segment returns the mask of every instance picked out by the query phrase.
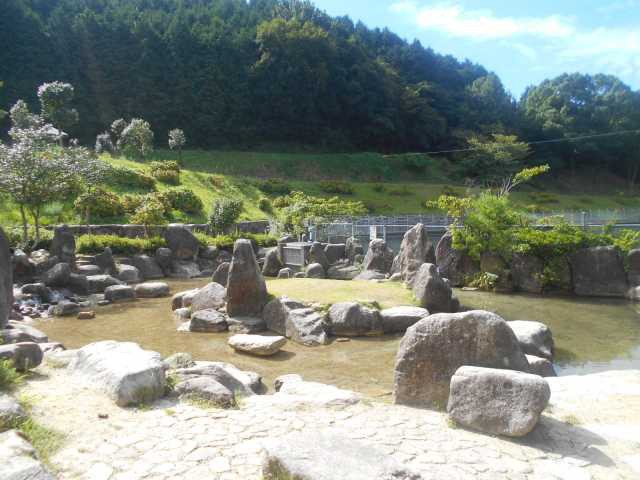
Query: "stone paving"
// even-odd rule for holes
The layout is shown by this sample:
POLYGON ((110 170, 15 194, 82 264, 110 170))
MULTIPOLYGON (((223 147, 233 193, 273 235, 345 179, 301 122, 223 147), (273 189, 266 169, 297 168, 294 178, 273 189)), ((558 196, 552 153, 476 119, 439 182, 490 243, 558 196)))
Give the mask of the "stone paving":
POLYGON ((480 480, 629 479, 640 478, 640 471, 632 468, 640 464, 640 371, 591 378, 588 384, 604 384, 609 393, 585 387, 585 376, 572 381, 585 388, 567 388, 571 380, 552 379, 552 404, 535 430, 525 439, 513 440, 488 436, 451 426, 445 414, 361 400, 357 405, 338 407, 319 406, 311 404, 274 402, 267 396, 245 400, 237 410, 213 410, 166 400, 159 401, 147 410, 117 407, 109 399, 78 383, 64 371, 39 367, 40 377, 25 386, 22 393, 30 396, 35 406, 34 414, 41 422, 66 433, 66 446, 51 459, 60 479, 121 480, 148 479, 158 480, 181 479, 243 480, 260 479, 264 444, 289 432, 310 429, 328 429, 372 446, 420 472, 425 479, 480 480), (607 400, 612 399, 613 410, 606 412, 607 400))

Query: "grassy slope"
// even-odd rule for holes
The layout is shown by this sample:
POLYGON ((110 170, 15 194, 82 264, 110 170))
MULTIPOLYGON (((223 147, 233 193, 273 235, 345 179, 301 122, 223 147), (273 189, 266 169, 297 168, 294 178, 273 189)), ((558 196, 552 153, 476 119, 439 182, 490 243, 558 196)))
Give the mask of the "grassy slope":
MULTIPOLYGON (((355 193, 344 198, 363 201, 374 214, 426 213, 425 201, 437 198, 446 186, 463 194, 466 190, 449 179, 451 170, 446 161, 427 163, 421 173, 406 168, 406 157, 387 157, 374 153, 345 154, 277 153, 227 151, 186 151, 183 157, 182 185, 195 191, 205 204, 206 213, 197 218, 175 218, 182 221, 204 222, 214 199, 227 196, 243 198, 245 207, 242 219, 263 219, 266 215, 257 208, 257 200, 264 195, 249 180, 255 178, 279 177, 287 180, 293 188, 310 194, 328 196, 320 190, 317 180, 325 178, 346 180, 352 183, 355 193), (384 184, 384 191, 376 191, 376 185, 384 184)), ((623 195, 624 185, 614 179, 598 177, 554 180, 514 193, 513 198, 522 205, 535 205, 546 210, 561 210, 618 209, 626 207, 640 207, 640 197, 623 195)), ((50 205, 46 209, 43 223, 76 223, 80 220, 73 211, 71 203, 50 205)), ((9 201, 0 198, 0 225, 17 225, 21 222, 18 210, 9 201)), ((146 169, 146 165, 122 158, 104 158, 111 163, 146 169)), ((154 160, 176 159, 176 155, 169 151, 159 151, 154 154, 154 160)), ((159 183, 158 190, 169 188, 159 183)))

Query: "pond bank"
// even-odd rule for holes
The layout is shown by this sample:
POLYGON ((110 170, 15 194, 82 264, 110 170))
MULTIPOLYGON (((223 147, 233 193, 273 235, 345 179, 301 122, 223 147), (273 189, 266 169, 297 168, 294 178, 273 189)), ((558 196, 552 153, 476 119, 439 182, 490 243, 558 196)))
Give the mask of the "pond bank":
POLYGON ((66 442, 62 450, 52 457, 52 464, 64 479, 120 480, 144 478, 159 480, 178 478, 240 480, 260 479, 265 446, 290 432, 328 431, 371 447, 420 473, 426 479, 632 479, 640 476, 640 447, 635 439, 640 427, 640 371, 610 372, 586 376, 549 379, 552 391, 551 403, 535 430, 522 440, 511 440, 488 436, 448 426, 445 414, 368 401, 341 408, 300 403, 287 405, 270 402, 270 396, 253 397, 235 410, 208 410, 184 403, 162 400, 144 410, 117 407, 108 398, 85 387, 63 370, 53 370, 41 365, 36 371, 39 376, 24 386, 21 393, 33 399, 35 418, 49 427, 67 433, 66 442))

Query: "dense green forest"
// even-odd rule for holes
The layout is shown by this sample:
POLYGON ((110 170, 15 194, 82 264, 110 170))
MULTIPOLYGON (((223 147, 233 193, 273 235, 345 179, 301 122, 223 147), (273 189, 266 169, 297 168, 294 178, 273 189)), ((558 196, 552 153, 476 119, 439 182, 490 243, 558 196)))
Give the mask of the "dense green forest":
MULTIPOLYGON (((157 133, 156 143, 163 143, 168 130, 178 127, 186 131, 190 147, 217 148, 228 146, 259 149, 265 145, 304 145, 327 151, 415 152, 466 147, 471 138, 510 133, 528 141, 640 129, 640 95, 613 76, 567 74, 529 88, 521 99, 514 99, 495 74, 476 64, 437 53, 416 41, 408 42, 388 30, 371 29, 346 17, 330 17, 304 0, 3 0, 0 22, 0 72, 0 106, 5 110, 21 98, 36 107, 36 86, 57 79, 75 85, 75 104, 82 120, 68 132, 88 145, 118 117, 147 119, 157 133)), ((635 183, 640 165, 639 135, 634 133, 574 142, 538 144, 528 163, 549 163, 555 171, 605 168, 635 183)))

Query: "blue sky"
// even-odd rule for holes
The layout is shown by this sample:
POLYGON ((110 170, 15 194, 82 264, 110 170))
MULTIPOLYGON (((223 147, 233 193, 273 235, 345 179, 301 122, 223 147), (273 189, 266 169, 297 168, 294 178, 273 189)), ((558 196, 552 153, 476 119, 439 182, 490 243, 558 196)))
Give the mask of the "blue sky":
POLYGON ((499 75, 507 88, 517 97, 530 85, 565 72, 606 73, 616 75, 635 89, 640 89, 640 0, 536 0, 532 1, 466 0, 315 0, 317 6, 333 15, 349 15, 354 21, 361 20, 369 27, 386 27, 408 40, 416 38, 439 53, 451 54, 461 59, 467 58, 482 65, 499 75))

